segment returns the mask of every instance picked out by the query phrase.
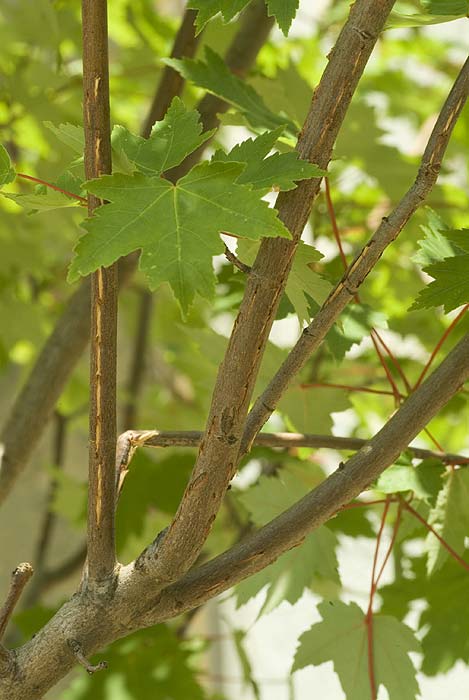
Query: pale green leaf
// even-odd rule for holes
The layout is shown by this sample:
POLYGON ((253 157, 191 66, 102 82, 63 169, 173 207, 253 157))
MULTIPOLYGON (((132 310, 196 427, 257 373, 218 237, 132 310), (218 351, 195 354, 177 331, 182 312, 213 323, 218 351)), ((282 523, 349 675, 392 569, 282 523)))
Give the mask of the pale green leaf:
POLYGON ((56 137, 60 141, 65 144, 70 148, 78 155, 82 156, 84 148, 84 131, 82 126, 75 125, 68 123, 56 125, 49 121, 45 121, 44 124, 56 137))
MULTIPOLYGON (((429 523, 443 539, 457 554, 461 555, 464 549, 465 539, 469 533, 469 510, 467 506, 469 499, 469 470, 465 469, 451 470, 446 476, 434 507, 430 512, 429 523)), ((428 552, 427 567, 427 573, 431 575, 438 570, 449 556, 448 550, 443 546, 433 533, 429 532, 426 541, 426 548, 428 552)))
POLYGON ((438 215, 438 214, 428 207, 426 209, 427 223, 419 228, 425 233, 425 238, 418 241, 419 250, 412 258, 413 261, 422 265, 428 265, 442 260, 453 255, 454 251, 448 240, 448 227, 438 215))
POLYGON ((81 206, 79 201, 59 192, 49 190, 43 194, 21 194, 2 192, 3 196, 13 201, 20 206, 26 209, 39 211, 39 212, 52 210, 62 208, 72 207, 76 208, 81 206))
POLYGON ((276 114, 267 107, 263 100, 253 88, 230 71, 222 58, 208 47, 205 47, 205 62, 191 59, 165 59, 165 63, 171 66, 187 80, 227 101, 241 112, 252 126, 270 129, 274 129, 280 126, 287 126, 290 133, 297 135, 298 127, 285 116, 276 114))
POLYGON ((15 171, 12 167, 10 158, 8 153, 4 146, 0 144, 0 187, 6 184, 10 183, 15 179, 16 175, 15 171))
MULTIPOLYGON (((368 668, 367 635, 365 615, 356 603, 346 604, 340 601, 319 603, 318 609, 323 619, 300 637, 300 644, 294 660, 293 671, 312 665, 316 666, 329 661, 333 662, 347 700, 363 700, 370 697, 370 685, 368 668)), ((376 614, 373 618, 373 662, 377 688, 382 685, 386 688, 390 700, 415 700, 419 692, 415 669, 409 657, 409 652, 420 651, 420 646, 412 631, 405 625, 393 617, 376 614)))
POLYGON ((380 476, 376 484, 376 489, 384 493, 390 494, 394 493, 412 491, 416 497, 428 501, 432 500, 436 495, 442 485, 441 477, 443 470, 442 463, 434 460, 427 460, 416 467, 409 465, 394 465, 385 470, 380 476))
POLYGON ((156 123, 148 140, 133 134, 124 127, 120 126, 114 127, 113 132, 112 145, 117 154, 123 155, 139 169, 144 175, 158 175, 181 163, 187 155, 196 149, 214 134, 213 130, 202 133, 202 125, 199 120, 201 115, 195 110, 186 110, 184 103, 176 96, 172 102, 163 120, 156 123))
POLYGON ((278 409, 288 420, 289 425, 298 432, 308 433, 329 434, 332 428, 332 422, 331 413, 342 411, 350 407, 349 395, 341 389, 322 388, 318 387, 311 388, 303 387, 299 382, 291 386, 279 403, 278 409))
POLYGON ((152 289, 168 280, 185 314, 196 293, 208 298, 213 297, 214 289, 213 256, 223 251, 223 245, 218 234, 223 231, 242 237, 259 238, 265 236, 289 236, 287 231, 272 209, 247 187, 235 184, 243 165, 205 162, 197 166, 175 185, 164 179, 146 177, 140 174, 106 176, 88 183, 89 191, 101 198, 112 202, 98 209, 95 215, 84 223, 88 232, 79 240, 69 274, 71 280, 88 274, 101 266, 108 266, 121 257, 141 248, 140 265, 152 289))

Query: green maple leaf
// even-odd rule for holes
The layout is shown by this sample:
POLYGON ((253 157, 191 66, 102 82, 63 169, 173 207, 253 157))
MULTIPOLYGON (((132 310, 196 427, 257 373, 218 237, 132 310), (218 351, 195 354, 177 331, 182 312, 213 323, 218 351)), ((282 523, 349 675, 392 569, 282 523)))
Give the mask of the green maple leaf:
POLYGON ((420 291, 419 295, 410 308, 412 310, 423 308, 429 308, 443 305, 446 313, 469 301, 469 253, 450 257, 426 267, 424 271, 435 279, 427 287, 420 291))
POLYGON ((4 146, 0 145, 0 187, 6 184, 10 183, 15 179, 16 175, 15 171, 12 167, 10 157, 7 151, 4 146))
POLYGON ((191 0, 188 4, 188 8, 197 10, 196 24, 197 30, 197 35, 202 30, 209 20, 220 12, 222 13, 224 21, 228 22, 248 4, 251 0, 191 0))
POLYGON ((125 127, 117 126, 113 129, 112 143, 114 151, 134 164, 140 172, 146 175, 158 175, 180 164, 188 154, 195 150, 213 135, 214 130, 202 133, 202 125, 199 120, 201 115, 195 110, 186 110, 183 102, 175 96, 163 120, 156 123, 148 139, 132 134, 125 127))
POLYGON ((299 0, 267 0, 268 16, 274 16, 280 28, 285 36, 287 36, 292 22, 295 16, 299 6, 299 0))
POLYGON ((209 299, 214 294, 214 276, 211 257, 223 252, 224 246, 218 234, 223 231, 242 237, 256 238, 290 235, 273 211, 254 191, 235 183, 243 165, 230 163, 202 163, 194 168, 175 185, 162 178, 147 177, 139 173, 132 176, 121 174, 106 176, 87 183, 87 190, 111 203, 99 208, 93 217, 85 221, 84 226, 88 232, 78 240, 69 274, 71 281, 110 264, 130 252, 141 249, 140 267, 147 277, 150 286, 153 290, 164 281, 169 282, 183 312, 187 312, 196 292, 209 299))
POLYGON ((299 158, 297 153, 293 151, 286 153, 275 153, 269 156, 268 155, 285 129, 280 127, 274 131, 266 132, 254 139, 249 139, 237 145, 227 154, 222 151, 217 151, 212 160, 224 162, 232 161, 246 163, 245 168, 237 180, 241 184, 250 184, 256 189, 266 189, 291 190, 297 186, 297 181, 310 178, 323 176, 327 173, 317 166, 299 158))
MULTIPOLYGON (((309 535, 301 546, 297 547, 282 555, 275 563, 238 585, 235 592, 238 606, 243 605, 265 587, 268 587, 265 601, 258 615, 273 611, 284 599, 293 604, 301 597, 305 589, 318 579, 324 579, 336 585, 340 584, 336 554, 337 538, 327 527, 322 526, 309 535)), ((261 477, 258 484, 238 497, 241 502, 248 511, 253 522, 258 526, 262 526, 302 498, 309 490, 305 482, 288 472, 283 472, 279 477, 261 477)))
MULTIPOLYGON (((368 669, 367 636, 364 612, 354 603, 347 604, 338 601, 333 603, 323 602, 318 605, 318 609, 323 619, 300 637, 300 644, 294 660, 293 671, 312 665, 319 665, 328 661, 333 661, 335 671, 338 675, 347 700, 367 700, 371 695, 368 669)), ((382 684, 386 689, 390 700, 414 700, 419 691, 415 670, 409 656, 409 651, 420 651, 420 646, 412 631, 405 625, 393 617, 377 615, 373 619, 373 649, 375 678, 377 689, 382 684)))
POLYGON ((279 403, 278 409, 287 419, 289 423, 297 432, 327 434, 332 431, 332 422, 331 413, 342 411, 350 407, 349 397, 343 390, 317 387, 311 388, 305 388, 299 382, 291 385, 279 403))
MULTIPOLYGON (((465 539, 469 532, 469 512, 467 506, 469 495, 469 472, 466 468, 449 472, 445 478, 443 486, 439 492, 434 508, 430 512, 428 522, 445 541, 460 555, 464 550, 465 539)), ((432 574, 439 569, 449 556, 447 549, 442 546, 437 538, 430 531, 426 540, 426 548, 428 552, 427 569, 428 575, 432 574)))
POLYGON ((163 60, 166 64, 171 66, 187 80, 222 98, 238 109, 252 126, 270 129, 274 129, 280 126, 287 127, 289 132, 296 136, 299 128, 286 117, 274 113, 266 106, 262 98, 252 87, 236 76, 228 68, 224 60, 209 47, 205 47, 205 62, 199 60, 167 58, 163 60))

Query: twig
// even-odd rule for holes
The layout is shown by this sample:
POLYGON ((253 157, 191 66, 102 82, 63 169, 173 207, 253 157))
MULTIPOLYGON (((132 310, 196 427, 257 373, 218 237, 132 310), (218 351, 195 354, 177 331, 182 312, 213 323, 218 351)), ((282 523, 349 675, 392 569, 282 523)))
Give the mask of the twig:
MULTIPOLYGON (((156 448, 179 447, 199 447, 204 434, 200 431, 158 431, 127 431, 118 438, 118 451, 122 456, 120 464, 125 464, 126 470, 132 456, 130 452, 132 447, 152 447, 156 448)), ((359 450, 369 441, 359 438, 324 435, 278 432, 280 433, 258 433, 253 445, 267 447, 289 449, 302 447, 321 448, 340 450, 359 450)), ((469 464, 469 457, 457 454, 447 453, 411 446, 404 448, 412 453, 415 458, 422 459, 437 459, 446 464, 469 464)), ((123 468, 119 466, 119 472, 123 468)))
POLYGON ((435 347, 423 369, 416 383, 414 388, 418 388, 425 377, 435 357, 445 341, 451 332, 457 324, 469 309, 469 304, 466 304, 457 315, 442 335, 435 347))
POLYGON ((140 295, 139 304, 139 311, 134 343, 131 360, 130 370, 126 386, 126 395, 123 409, 122 426, 125 431, 137 422, 136 410, 140 397, 145 370, 145 364, 149 334, 151 325, 151 320, 153 304, 153 297, 150 291, 146 290, 142 290, 140 295))
POLYGON ((240 261, 236 255, 225 245, 225 256, 229 262, 230 262, 241 271, 246 274, 249 274, 251 271, 251 267, 247 265, 240 261))
POLYGON ((3 637, 6 627, 18 601, 25 586, 33 574, 33 569, 30 563, 22 563, 15 568, 11 575, 10 588, 5 602, 0 611, 0 642, 3 637))
POLYGON ((97 665, 93 665, 87 660, 82 651, 81 645, 78 641, 74 639, 68 640, 68 645, 79 664, 83 666, 90 675, 91 675, 98 671, 107 669, 108 665, 106 661, 100 661, 97 665))
MULTIPOLYGON (((277 200, 279 217, 290 231, 293 239, 263 239, 251 273, 248 278, 245 292, 225 355, 217 376, 204 438, 189 482, 170 528, 159 546, 157 559, 152 559, 153 547, 149 549, 146 564, 167 582, 175 580, 194 563, 209 533, 229 483, 236 469, 240 445, 249 404, 269 333, 277 311, 299 238, 309 216, 314 198, 319 190, 321 177, 300 182, 296 189, 280 194, 277 200)), ((357 0, 352 6, 349 17, 329 57, 329 62, 312 98, 312 102, 297 144, 299 158, 310 160, 325 169, 331 157, 333 146, 360 77, 395 0, 384 0, 378 4, 372 0, 357 0)))
MULTIPOLYGON (((115 535, 114 530, 116 417, 117 295, 117 264, 101 268, 92 274, 91 291, 90 419, 89 479, 88 502, 88 582, 110 579, 115 567, 115 535)), ((108 59, 107 10, 107 0, 82 0, 84 125, 85 145, 85 174, 88 180, 112 172, 111 155, 108 59)), ((102 202, 94 196, 89 196, 88 212, 90 216, 102 202)))
POLYGON ((335 287, 324 304, 311 323, 305 328, 301 337, 265 390, 257 400, 249 415, 241 449, 241 455, 248 450, 253 438, 272 413, 293 377, 299 372, 313 352, 319 347, 328 331, 355 294, 388 245, 394 241, 411 216, 424 200, 436 181, 443 157, 453 128, 466 101, 469 89, 469 58, 462 68, 443 106, 425 150, 417 177, 414 183, 391 214, 383 219, 381 225, 350 266, 342 279, 335 287))
MULTIPOLYGON (((150 136, 152 128, 155 123, 163 118, 173 98, 181 94, 184 83, 184 79, 179 73, 169 66, 164 66, 159 85, 153 99, 147 115, 141 129, 141 136, 147 138, 150 136)), ((195 32, 194 21, 197 14, 195 10, 186 9, 179 29, 176 35, 171 53, 171 58, 193 57, 202 36, 202 32, 195 36, 195 32)))

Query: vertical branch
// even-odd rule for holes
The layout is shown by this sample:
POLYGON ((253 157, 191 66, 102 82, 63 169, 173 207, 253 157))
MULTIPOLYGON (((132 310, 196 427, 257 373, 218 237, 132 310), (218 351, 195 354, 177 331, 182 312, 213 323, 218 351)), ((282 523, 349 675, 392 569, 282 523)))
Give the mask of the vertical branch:
MULTIPOLYGON (((114 532, 115 488, 116 402, 116 346, 117 324, 117 264, 107 268, 102 268, 92 275, 90 384, 90 441, 89 464, 88 531, 88 573, 90 580, 101 580, 111 575, 115 565, 115 536, 114 532)), ((109 96, 107 17, 107 0, 82 0, 83 40, 83 75, 85 154, 85 173, 88 180, 111 172, 110 115, 109 96)), ((89 216, 103 202, 91 195, 89 201, 89 216)))

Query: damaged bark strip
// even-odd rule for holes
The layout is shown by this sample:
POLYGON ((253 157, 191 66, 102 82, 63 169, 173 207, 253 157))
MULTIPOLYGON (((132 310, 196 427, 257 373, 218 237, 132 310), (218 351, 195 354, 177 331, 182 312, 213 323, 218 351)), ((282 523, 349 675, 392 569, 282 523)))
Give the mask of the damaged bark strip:
MULTIPOLYGON (((89 582, 100 581, 110 577, 115 567, 115 537, 114 532, 116 415, 117 293, 117 263, 108 268, 101 268, 92 275, 91 292, 90 420, 88 519, 88 572, 89 582)), ((85 173, 88 180, 112 172, 111 155, 107 24, 107 0, 82 0, 83 39, 83 89, 85 152, 85 173)), ((102 202, 90 194, 88 208, 90 217, 102 202)))

